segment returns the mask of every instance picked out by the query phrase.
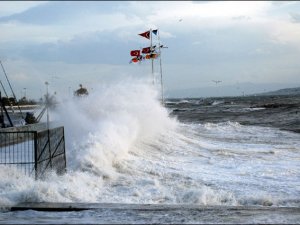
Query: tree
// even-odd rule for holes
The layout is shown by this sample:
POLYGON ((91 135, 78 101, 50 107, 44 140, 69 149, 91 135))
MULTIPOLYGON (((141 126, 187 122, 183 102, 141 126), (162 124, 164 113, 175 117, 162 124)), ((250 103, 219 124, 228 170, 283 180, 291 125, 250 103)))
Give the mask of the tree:
POLYGON ((7 106, 10 105, 16 105, 16 101, 15 98, 11 97, 7 98, 8 97, 2 97, 2 103, 7 106))

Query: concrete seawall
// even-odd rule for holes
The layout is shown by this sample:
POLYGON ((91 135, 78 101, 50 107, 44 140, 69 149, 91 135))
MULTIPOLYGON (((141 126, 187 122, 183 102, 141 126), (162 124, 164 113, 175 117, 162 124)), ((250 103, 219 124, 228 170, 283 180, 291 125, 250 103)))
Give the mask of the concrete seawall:
MULTIPOLYGON (((107 203, 25 203, 21 203, 11 208, 12 211, 29 210, 43 211, 47 213, 77 211, 80 216, 73 222, 78 223, 102 223, 109 224, 114 223, 123 224, 134 223, 179 224, 187 223, 198 224, 205 224, 209 223, 220 224, 243 224, 255 224, 259 223, 268 224, 300 224, 300 207, 270 207, 248 206, 209 206, 178 204, 129 204, 107 203)), ((55 214, 47 214, 47 216, 53 215, 55 214)))

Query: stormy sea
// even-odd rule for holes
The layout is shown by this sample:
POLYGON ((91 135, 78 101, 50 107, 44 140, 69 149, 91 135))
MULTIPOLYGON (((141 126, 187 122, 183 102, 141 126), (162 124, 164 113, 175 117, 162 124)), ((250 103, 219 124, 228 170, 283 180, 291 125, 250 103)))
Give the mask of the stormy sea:
POLYGON ((300 224, 300 96, 252 96, 186 99, 166 99, 164 106, 161 104, 159 91, 144 81, 129 81, 107 85, 99 85, 88 97, 65 100, 50 112, 50 119, 65 127, 67 159, 67 173, 63 175, 49 173, 44 179, 36 180, 29 176, 25 176, 13 167, 2 166, 0 172, 0 224, 18 223, 27 224, 76 223, 87 224, 98 223, 176 224, 193 223, 239 223, 300 224), (20 204, 38 203, 70 204, 74 207, 86 207, 86 210, 54 211, 40 211, 32 210, 10 211, 10 207, 20 204))

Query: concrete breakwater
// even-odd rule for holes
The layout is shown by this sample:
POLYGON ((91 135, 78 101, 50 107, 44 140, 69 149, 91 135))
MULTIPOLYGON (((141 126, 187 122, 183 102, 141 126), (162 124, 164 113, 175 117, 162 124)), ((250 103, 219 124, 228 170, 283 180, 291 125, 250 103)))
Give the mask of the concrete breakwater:
MULTIPOLYGON (((188 204, 130 204, 108 203, 21 203, 11 208, 12 211, 28 210, 43 211, 43 221, 39 217, 39 222, 53 222, 52 217, 57 216, 59 212, 76 211, 82 215, 70 223, 80 223, 84 222, 102 224, 116 223, 120 224, 137 223, 148 223, 165 224, 163 223, 177 224, 190 223, 195 224, 212 223, 216 224, 220 223, 239 224, 246 223, 250 224, 257 223, 271 224, 294 223, 300 223, 300 208, 296 207, 272 207, 250 206, 208 206, 188 204)), ((35 223, 34 218, 31 218, 30 221, 35 223)), ((64 214, 65 218, 68 214, 64 214)))

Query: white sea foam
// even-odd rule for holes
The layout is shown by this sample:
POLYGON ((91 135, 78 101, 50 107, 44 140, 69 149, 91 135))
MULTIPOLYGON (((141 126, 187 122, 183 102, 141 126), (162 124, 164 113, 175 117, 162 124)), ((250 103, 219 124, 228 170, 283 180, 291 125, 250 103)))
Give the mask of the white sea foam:
POLYGON ((299 134, 280 131, 276 129, 242 125, 235 122, 195 124, 183 124, 170 117, 167 110, 159 104, 158 92, 142 80, 128 80, 123 82, 95 88, 88 97, 70 100, 61 105, 55 112, 51 112, 50 119, 59 121, 65 126, 68 173, 62 176, 50 173, 45 179, 36 181, 6 167, 0 170, 0 205, 11 205, 20 202, 44 201, 57 202, 108 202, 131 203, 191 203, 205 205, 299 205, 299 171, 299 161, 300 143, 299 134))
POLYGON ((95 172, 100 171, 111 170, 113 165, 124 158, 138 140, 152 140, 158 137, 166 131, 170 129, 174 129, 176 125, 176 121, 169 118, 166 109, 162 107, 157 99, 157 92, 152 88, 141 82, 131 80, 106 87, 100 87, 88 97, 79 99, 74 99, 61 106, 57 115, 57 119, 61 120, 65 126, 68 141, 68 145, 71 149, 68 154, 71 168, 91 169, 95 172))
POLYGON ((213 106, 217 105, 222 104, 225 102, 221 100, 217 100, 212 103, 213 106))

